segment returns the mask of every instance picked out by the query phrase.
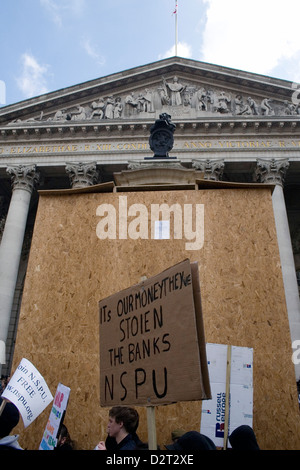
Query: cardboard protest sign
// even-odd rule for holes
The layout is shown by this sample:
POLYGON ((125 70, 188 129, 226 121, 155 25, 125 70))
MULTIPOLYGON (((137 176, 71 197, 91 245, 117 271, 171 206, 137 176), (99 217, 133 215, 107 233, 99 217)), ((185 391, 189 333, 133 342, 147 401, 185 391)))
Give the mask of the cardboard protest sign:
POLYGON ((50 414, 43 436, 42 440, 39 447, 39 450, 52 450, 56 447, 58 438, 58 434, 59 430, 64 418, 68 403, 70 392, 70 388, 63 385, 64 384, 59 383, 55 394, 52 408, 50 414))
MULTIPOLYGON (((207 406, 202 406, 201 427, 200 432, 206 435, 212 439, 216 446, 223 447, 224 439, 226 384, 227 356, 227 345, 207 343, 207 355, 212 394, 212 399, 207 406)), ((253 409, 253 348, 231 346, 230 396, 229 417, 229 434, 240 425, 248 425, 252 427, 253 409)))
POLYGON ((100 401, 102 406, 121 405, 151 405, 164 404, 180 401, 200 400, 210 398, 210 389, 207 368, 205 341, 201 308, 199 279, 192 280, 199 268, 196 264, 193 269, 189 260, 185 260, 155 276, 117 293, 99 302, 100 324, 100 401))
POLYGON ((15 404, 21 415, 25 428, 29 426, 50 403, 54 399, 43 377, 30 361, 24 358, 23 358, 2 394, 2 398, 4 398, 15 404))

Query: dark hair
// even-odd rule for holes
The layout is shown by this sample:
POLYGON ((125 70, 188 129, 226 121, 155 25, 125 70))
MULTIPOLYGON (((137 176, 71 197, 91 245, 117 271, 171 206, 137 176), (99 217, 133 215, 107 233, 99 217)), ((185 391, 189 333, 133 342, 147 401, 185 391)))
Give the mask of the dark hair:
MULTIPOLYGON (((7 402, 4 408, 0 417, 0 438, 2 438, 8 436, 16 425, 18 424, 19 420, 19 412, 18 410, 13 403, 7 402)), ((0 404, 2 404, 2 398, 0 398, 0 404)))
POLYGON ((55 450, 73 450, 74 446, 74 442, 72 441, 69 433, 67 427, 63 424, 60 425, 59 431, 57 435, 57 444, 55 450))
POLYGON ((116 406, 112 408, 111 408, 109 412, 109 416, 113 418, 114 418, 117 423, 123 422, 123 424, 127 432, 131 434, 135 433, 138 427, 139 423, 139 416, 137 412, 134 408, 126 407, 116 406))
POLYGON ((70 436, 67 428, 63 423, 60 428, 59 434, 59 438, 61 439, 66 438, 67 442, 70 442, 70 436))

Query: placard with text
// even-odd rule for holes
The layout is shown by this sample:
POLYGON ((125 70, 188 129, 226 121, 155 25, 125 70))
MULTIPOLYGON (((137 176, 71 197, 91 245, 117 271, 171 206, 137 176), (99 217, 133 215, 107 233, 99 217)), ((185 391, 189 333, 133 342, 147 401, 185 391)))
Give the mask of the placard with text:
POLYGON ((26 428, 33 422, 52 401, 53 397, 49 389, 45 380, 40 373, 30 361, 25 358, 23 358, 14 373, 2 394, 2 397, 13 403, 18 409, 23 420, 24 426, 26 428))
POLYGON ((53 405, 51 409, 48 421, 38 450, 54 450, 57 445, 59 431, 64 419, 69 399, 70 392, 70 388, 60 383, 59 382, 54 398, 53 405))
POLYGON ((100 326, 100 406, 123 405, 153 405, 164 404, 180 401, 200 400, 210 398, 210 388, 208 374, 198 272, 198 264, 185 260, 159 274, 104 299, 99 302, 100 326))

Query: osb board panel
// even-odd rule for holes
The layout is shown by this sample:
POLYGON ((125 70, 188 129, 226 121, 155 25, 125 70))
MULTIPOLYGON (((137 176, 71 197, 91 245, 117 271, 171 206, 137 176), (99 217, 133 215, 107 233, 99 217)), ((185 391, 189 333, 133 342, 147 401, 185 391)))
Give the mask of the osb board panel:
MULTIPOLYGON (((261 447, 267 449, 299 449, 300 426, 294 370, 291 358, 291 346, 270 191, 265 189, 227 189, 221 190, 141 192, 126 193, 128 206, 143 202, 149 210, 152 203, 205 204, 204 247, 197 251, 185 251, 185 240, 153 240, 149 239, 101 240, 96 236, 96 227, 100 217, 95 216, 98 205, 108 203, 118 208, 120 194, 90 194, 40 197, 21 310, 14 360, 15 367, 23 356, 29 359, 44 376, 53 394, 59 381, 72 389, 65 422, 80 449, 91 449, 105 435, 108 410, 99 407, 99 374, 98 301, 120 290, 139 282, 142 276, 150 277, 189 257, 191 261, 198 261, 199 267, 206 341, 254 348, 254 429, 261 447)), ((183 402, 156 408, 156 417, 158 442, 161 446, 170 441, 171 430, 179 427, 189 430, 198 430, 201 417, 201 402, 183 402)), ((22 445, 30 449, 37 449, 50 412, 49 408, 26 430, 19 424, 22 445)), ((147 441, 147 427, 145 409, 139 409, 141 416, 139 432, 141 438, 147 441)))

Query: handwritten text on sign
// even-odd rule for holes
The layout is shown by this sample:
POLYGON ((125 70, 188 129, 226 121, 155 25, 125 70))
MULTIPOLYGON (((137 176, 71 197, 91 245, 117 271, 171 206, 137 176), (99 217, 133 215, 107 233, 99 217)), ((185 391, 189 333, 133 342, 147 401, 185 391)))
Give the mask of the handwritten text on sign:
POLYGON ((130 288, 122 291, 99 302, 100 312, 100 370, 101 406, 107 406, 114 404, 162 404, 182 400, 199 399, 200 379, 199 353, 190 262, 186 260, 156 276, 130 288))
POLYGON ((23 358, 9 382, 2 395, 3 398, 5 398, 15 404, 21 414, 25 428, 34 421, 37 417, 49 404, 54 399, 44 379, 31 362, 24 358, 23 358))

